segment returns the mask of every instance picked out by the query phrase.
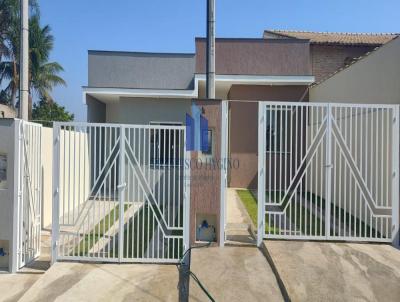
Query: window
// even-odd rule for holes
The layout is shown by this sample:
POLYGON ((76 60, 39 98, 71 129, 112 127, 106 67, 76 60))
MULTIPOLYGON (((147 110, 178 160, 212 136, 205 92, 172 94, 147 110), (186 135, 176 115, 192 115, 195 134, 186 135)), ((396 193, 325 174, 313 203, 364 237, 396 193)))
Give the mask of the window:
MULTIPOLYGON (((164 129, 152 129, 151 132, 150 144, 151 144, 150 150, 151 154, 150 163, 158 165, 166 165, 179 164, 179 160, 182 159, 182 155, 180 153, 180 149, 183 149, 184 139, 183 137, 179 138, 181 131, 174 129, 162 128, 164 129)), ((182 126, 182 123, 162 122, 150 122, 150 125, 169 126, 182 126)))
POLYGON ((284 152, 289 152, 290 150, 289 138, 290 134, 289 130, 290 128, 290 123, 291 111, 288 109, 268 109, 266 113, 266 148, 267 152, 275 153, 284 152))

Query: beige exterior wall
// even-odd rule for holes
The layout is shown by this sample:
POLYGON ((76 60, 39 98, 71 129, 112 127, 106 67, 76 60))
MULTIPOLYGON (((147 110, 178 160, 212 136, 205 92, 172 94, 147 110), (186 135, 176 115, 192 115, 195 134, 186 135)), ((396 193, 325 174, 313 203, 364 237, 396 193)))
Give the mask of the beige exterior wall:
MULTIPOLYGON (((91 168, 94 163, 90 160, 89 149, 88 134, 76 131, 60 130, 60 174, 59 178, 60 182, 59 195, 59 207, 60 211, 59 216, 60 220, 60 224, 67 223, 75 223, 78 217, 79 209, 89 196, 91 183, 90 182, 91 168)), ((105 141, 103 145, 107 145, 105 141)))
POLYGON ((400 38, 396 38, 357 62, 310 89, 310 102, 337 102, 375 104, 400 104, 400 38))
POLYGON ((43 186, 42 197, 43 202, 42 207, 42 228, 50 229, 52 220, 52 189, 53 181, 52 183, 53 175, 53 128, 42 127, 42 182, 43 186))

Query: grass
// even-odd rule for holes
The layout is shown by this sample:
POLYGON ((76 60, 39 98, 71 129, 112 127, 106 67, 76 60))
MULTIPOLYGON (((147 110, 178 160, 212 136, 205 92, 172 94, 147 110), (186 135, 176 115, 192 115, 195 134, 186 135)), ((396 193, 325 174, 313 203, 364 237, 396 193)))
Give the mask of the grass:
MULTIPOLYGON (((257 200, 253 193, 249 190, 245 189, 239 189, 241 190, 237 190, 237 192, 249 215, 255 226, 257 226, 257 217, 258 213, 257 200)), ((269 227, 268 218, 267 219, 265 225, 265 232, 268 233, 275 234, 279 234, 279 228, 274 228, 269 227)))
MULTIPOLYGON (((355 226, 354 231, 355 235, 363 237, 368 236, 377 237, 381 237, 380 232, 376 230, 368 224, 361 220, 357 217, 349 213, 342 208, 338 206, 331 202, 331 215, 334 215, 337 221, 341 220, 340 221, 342 225, 346 224, 347 230, 350 225, 355 226)), ((313 202, 315 199, 324 211, 326 207, 325 199, 311 192, 307 192, 302 195, 309 201, 313 202)), ((339 234, 334 234, 332 229, 330 235, 334 236, 339 234)))
MULTIPOLYGON (((157 220, 155 214, 149 205, 145 205, 136 213, 135 218, 130 220, 124 231, 124 247, 123 258, 148 258, 154 256, 150 252, 147 255, 147 249, 155 233, 155 229, 152 229, 157 227, 157 220)), ((183 239, 165 239, 164 240, 168 240, 168 249, 164 249, 164 255, 157 255, 158 251, 158 245, 155 245, 154 257, 156 258, 163 257, 171 259, 178 259, 181 255, 183 251, 183 239)), ((116 245, 115 251, 115 255, 118 255, 118 245, 116 245)), ((171 235, 178 235, 175 230, 171 235)), ((162 239, 162 233, 160 230, 160 239, 162 239)))
MULTIPOLYGON (((291 223, 296 223, 297 230, 301 230, 304 235, 312 234, 321 235, 325 235, 325 223, 324 219, 317 216, 308 208, 306 208, 303 202, 301 209, 299 207, 296 203, 292 202, 286 212, 296 213, 296 217, 292 217, 291 223), (305 226, 306 218, 307 216, 307 223, 305 226)), ((346 224, 348 230, 350 225, 356 226, 353 229, 356 236, 367 236, 371 233, 372 236, 381 237, 380 233, 358 218, 347 212, 343 209, 331 203, 331 214, 335 216, 338 222, 340 220, 342 225, 346 224)), ((257 204, 257 199, 251 191, 246 189, 239 189, 237 192, 249 215, 254 224, 257 225, 257 215, 258 211, 257 204)), ((316 204, 320 211, 322 208, 322 215, 325 215, 325 199, 311 192, 303 193, 304 200, 305 198, 314 211, 316 204)), ((270 195, 267 191, 265 198, 278 203, 283 198, 284 192, 271 192, 270 195)), ((266 216, 265 231, 268 234, 280 234, 280 227, 269 227, 268 215, 266 216)), ((333 234, 333 229, 331 229, 331 237, 339 234, 333 234)))
MULTIPOLYGON (((147 255, 147 249, 154 235, 153 228, 156 223, 156 217, 149 205, 145 205, 136 212, 133 219, 131 218, 124 228, 124 247, 123 258, 142 258, 151 257, 151 254, 147 255)), ((93 227, 89 234, 86 234, 74 251, 71 255, 89 256, 89 252, 95 245, 107 232, 119 218, 119 204, 97 224, 93 227)), ((164 255, 158 255, 154 254, 155 257, 163 257, 173 259, 179 259, 183 251, 183 238, 177 239, 163 239, 169 241, 168 248, 164 249, 164 255)), ((119 250, 118 241, 118 232, 112 235, 115 241, 110 248, 109 253, 110 257, 118 257, 119 250)), ((178 231, 174 231, 171 235, 180 235, 178 231)), ((181 207, 181 220, 183 217, 183 210, 181 207)), ((130 206, 125 205, 125 212, 130 206)), ((160 234, 160 239, 162 238, 162 234, 160 234)))
MULTIPOLYGON (((97 223, 87 235, 86 233, 84 237, 79 244, 75 249, 71 256, 77 255, 82 256, 87 256, 89 252, 94 246, 108 231, 114 224, 119 218, 119 205, 116 205, 98 224, 97 223)), ((127 205, 124 206, 124 212, 130 207, 127 205)))
MULTIPOLYGON (((142 258, 146 256, 147 246, 154 234, 149 231, 153 230, 154 220, 154 215, 152 211, 148 205, 144 205, 134 216, 134 219, 130 219, 128 224, 124 229, 124 247, 123 258, 142 258)), ((110 253, 114 253, 114 255, 118 256, 119 250, 118 244, 116 244, 115 249, 110 253)))

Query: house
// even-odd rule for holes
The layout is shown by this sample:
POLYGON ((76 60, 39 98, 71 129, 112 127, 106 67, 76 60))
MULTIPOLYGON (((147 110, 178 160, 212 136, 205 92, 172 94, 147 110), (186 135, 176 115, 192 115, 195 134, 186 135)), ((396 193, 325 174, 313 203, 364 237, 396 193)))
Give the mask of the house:
MULTIPOLYGON (((229 107, 229 156, 239 162, 240 168, 229 170, 229 186, 252 188, 257 187, 257 119, 257 101, 263 100, 282 101, 309 101, 309 86, 318 82, 362 56, 385 44, 397 36, 393 34, 326 33, 272 30, 265 30, 262 39, 216 39, 216 99, 230 100, 229 107)), ((88 51, 88 86, 83 87, 84 102, 87 106, 87 122, 94 122, 148 124, 184 124, 185 114, 190 112, 191 99, 203 99, 205 95, 206 40, 202 38, 195 38, 195 53, 188 54, 172 53, 155 53, 100 51, 88 51)))

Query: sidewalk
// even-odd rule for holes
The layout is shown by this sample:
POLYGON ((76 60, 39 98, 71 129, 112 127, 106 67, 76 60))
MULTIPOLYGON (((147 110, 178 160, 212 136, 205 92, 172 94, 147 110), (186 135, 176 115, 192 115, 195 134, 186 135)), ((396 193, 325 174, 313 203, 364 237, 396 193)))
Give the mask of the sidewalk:
MULTIPOLYGON (((133 264, 98 264, 59 262, 54 265, 28 290, 20 301, 159 301, 178 301, 178 273, 176 265, 133 264)), ((192 262, 191 269, 214 298, 218 301, 282 301, 282 297, 274 275, 263 255, 257 248, 249 247, 212 247, 195 249, 192 253, 192 262)), ((208 299, 192 278, 190 284, 190 301, 208 301, 208 299)))
POLYGON ((296 241, 266 240, 264 243, 286 289, 291 301, 376 301, 395 302, 400 301, 400 251, 387 244, 374 244, 296 241))

